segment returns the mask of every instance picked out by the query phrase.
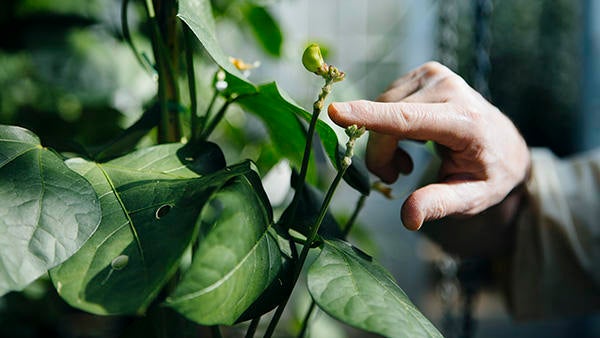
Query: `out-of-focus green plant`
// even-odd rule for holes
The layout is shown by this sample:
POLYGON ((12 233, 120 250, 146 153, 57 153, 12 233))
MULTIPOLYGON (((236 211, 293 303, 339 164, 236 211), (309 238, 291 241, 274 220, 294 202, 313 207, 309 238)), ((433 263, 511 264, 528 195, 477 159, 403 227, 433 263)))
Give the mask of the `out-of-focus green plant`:
MULTIPOLYGON (((119 316, 114 329, 130 324, 123 335, 183 336, 207 326, 214 337, 221 337, 220 327, 248 321, 245 337, 255 336, 262 316, 276 308, 263 336, 272 337, 294 288, 305 270, 313 305, 351 326, 390 337, 440 337, 439 332, 416 308, 385 269, 364 252, 344 241, 371 187, 367 174, 354 158, 354 143, 366 130, 356 125, 346 128, 347 141, 340 143, 333 129, 318 118, 335 83, 345 79, 345 73, 324 61, 318 45, 310 45, 301 60, 308 70, 325 81, 309 113, 297 104, 274 82, 257 85, 249 80, 246 73, 256 66, 224 54, 217 37, 212 7, 208 0, 146 0, 138 19, 150 43, 132 33, 128 9, 135 4, 122 0, 120 34, 95 33, 93 26, 113 23, 111 14, 101 19, 104 7, 98 1, 79 7, 65 0, 57 15, 79 18, 60 35, 59 42, 45 41, 38 54, 9 53, 4 57, 18 67, 14 74, 27 71, 42 54, 57 64, 45 73, 32 72, 21 88, 37 95, 29 100, 9 95, 2 99, 10 113, 5 119, 19 121, 26 110, 40 108, 57 114, 59 122, 42 126, 36 117, 30 121, 41 136, 21 127, 0 124, 0 269, 0 295, 22 290, 36 280, 47 288, 46 273, 58 295, 81 315, 119 316), (137 120, 93 144, 82 138, 45 132, 59 125, 86 123, 88 109, 119 98, 119 75, 131 67, 156 80, 155 97, 137 120), (234 163, 228 161, 214 135, 232 107, 243 108, 264 124, 272 149, 266 158, 246 158, 234 163), (289 177, 295 194, 278 218, 265 192, 254 161, 273 164, 285 159, 298 170, 289 177), (361 194, 353 214, 343 229, 329 212, 329 205, 342 179, 361 194), (308 178, 315 146, 322 146, 336 175, 324 192, 312 186, 308 178), (217 67, 196 70, 199 44, 217 67), (70 59, 72 53, 93 60, 88 66, 70 59), (46 138, 56 137, 53 149, 70 151, 68 155, 46 147, 46 138), (116 46, 109 52, 97 46, 108 41, 116 46), (54 59, 65 52, 56 46, 68 46, 63 63, 54 59), (311 251, 317 256, 308 268, 304 266, 311 251), (200 74, 212 78, 208 87, 202 85, 200 74), (112 72, 107 81, 100 73, 103 66, 112 72), (60 148, 63 139, 71 141, 70 147, 60 148), (42 91, 44 81, 56 84, 42 91), (144 314, 143 324, 131 319, 144 314), (121 61, 123 51, 134 54, 121 61), (210 93, 198 96, 200 86, 210 93), (313 144, 317 133, 321 143, 313 144)), ((279 55, 282 37, 267 9, 249 2, 217 3, 217 13, 241 12, 268 54, 279 55)), ((19 16, 49 8, 50 2, 13 2, 19 16)), ((309 328, 310 311, 298 335, 303 336, 309 328)), ((109 110, 118 111, 119 102, 112 102, 109 110)))

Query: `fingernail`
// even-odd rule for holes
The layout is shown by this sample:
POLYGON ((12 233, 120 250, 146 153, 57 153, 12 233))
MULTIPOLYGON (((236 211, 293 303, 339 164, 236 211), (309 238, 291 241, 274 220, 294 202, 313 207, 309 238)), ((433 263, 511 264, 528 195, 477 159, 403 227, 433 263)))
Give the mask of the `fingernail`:
POLYGON ((351 114, 351 105, 348 104, 343 102, 335 102, 337 103, 332 103, 333 106, 336 111, 341 114, 351 114))

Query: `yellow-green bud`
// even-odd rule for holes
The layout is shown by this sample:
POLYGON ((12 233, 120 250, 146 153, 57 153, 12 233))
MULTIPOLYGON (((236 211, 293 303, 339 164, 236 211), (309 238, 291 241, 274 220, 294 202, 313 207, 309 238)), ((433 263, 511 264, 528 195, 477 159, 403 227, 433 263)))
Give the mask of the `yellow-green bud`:
POLYGON ((325 63, 323 59, 319 45, 315 44, 310 44, 305 50, 302 57, 302 62, 304 66, 307 70, 311 72, 316 73, 322 68, 325 63))
POLYGON ((351 157, 345 156, 344 156, 341 162, 341 165, 343 169, 349 168, 352 163, 352 161, 351 157))

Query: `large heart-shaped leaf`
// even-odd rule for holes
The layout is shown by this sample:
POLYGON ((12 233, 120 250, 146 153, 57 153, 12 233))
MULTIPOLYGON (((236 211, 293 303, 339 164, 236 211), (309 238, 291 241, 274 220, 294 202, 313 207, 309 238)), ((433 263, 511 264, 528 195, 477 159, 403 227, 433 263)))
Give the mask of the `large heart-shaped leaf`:
POLYGON ((167 300, 167 304, 188 318, 198 323, 206 325, 224 324, 229 325, 235 323, 239 316, 269 287, 280 271, 282 259, 275 235, 270 227, 272 223, 272 211, 257 175, 253 172, 239 177, 216 193, 202 212, 199 241, 191 266, 174 292, 167 300))
MULTIPOLYGON (((188 25, 217 64, 226 71, 228 85, 227 94, 236 93, 238 103, 262 119, 279 153, 297 165, 301 162, 306 136, 303 126, 297 121, 297 117, 309 122, 312 115, 297 104, 280 88, 273 82, 256 87, 243 77, 237 69, 233 66, 217 41, 215 30, 215 24, 209 0, 180 0, 178 16, 188 25)), ((317 131, 327 154, 334 166, 339 170, 340 166, 338 155, 338 140, 334 131, 324 121, 319 121, 317 125, 317 131)), ((369 179, 366 170, 353 164, 348 170, 343 179, 351 186, 364 194, 369 194, 370 188, 369 179)))
POLYGON ((38 137, 29 131, 18 127, 0 125, 0 296, 9 291, 21 289, 53 267, 63 262, 79 249, 95 230, 100 222, 101 210, 96 194, 89 183, 82 177, 68 168, 56 154, 40 145, 38 137))
POLYGON ((353 326, 389 337, 442 337, 438 330, 419 311, 395 282, 392 276, 384 268, 363 252, 340 240, 326 240, 320 254, 308 271, 308 288, 313 298, 320 308, 335 318, 353 326))
POLYGON ((99 196, 104 217, 97 231, 76 255, 51 271, 51 278, 60 295, 71 305, 89 312, 100 314, 142 313, 173 274, 178 266, 179 259, 194 237, 196 220, 205 202, 209 199, 213 192, 230 179, 250 171, 249 162, 208 174, 223 165, 222 154, 216 145, 208 144, 195 154, 177 144, 151 147, 102 164, 76 159, 68 161, 70 167, 80 173, 89 180, 99 196))

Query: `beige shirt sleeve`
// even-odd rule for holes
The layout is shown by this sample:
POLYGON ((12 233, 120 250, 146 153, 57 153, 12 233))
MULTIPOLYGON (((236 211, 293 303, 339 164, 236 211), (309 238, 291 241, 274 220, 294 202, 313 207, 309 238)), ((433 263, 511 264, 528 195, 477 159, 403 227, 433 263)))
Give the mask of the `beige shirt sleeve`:
POLYGON ((509 299, 513 315, 518 319, 528 319, 581 314, 600 310, 600 149, 566 160, 559 159, 548 150, 540 149, 532 149, 532 173, 526 185, 527 195, 526 206, 518 218, 516 228, 516 245, 511 267, 510 294, 509 299))

